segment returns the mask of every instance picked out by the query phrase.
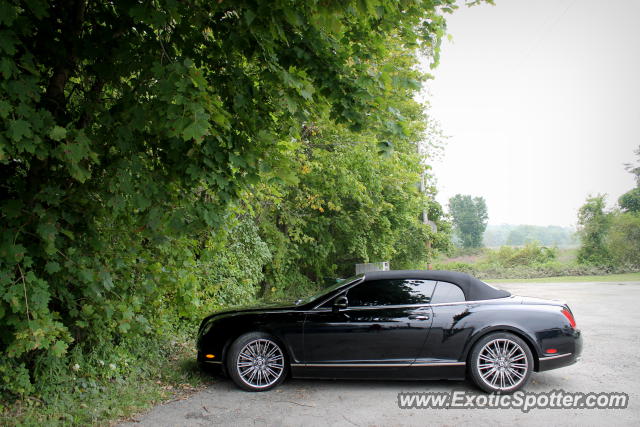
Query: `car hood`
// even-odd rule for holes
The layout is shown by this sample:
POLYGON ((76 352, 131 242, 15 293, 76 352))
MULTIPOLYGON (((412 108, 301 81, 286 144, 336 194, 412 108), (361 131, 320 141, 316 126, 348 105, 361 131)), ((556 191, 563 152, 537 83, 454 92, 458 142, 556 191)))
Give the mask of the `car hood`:
POLYGON ((224 309, 210 314, 203 319, 203 323, 215 317, 220 317, 233 314, 251 313, 265 311, 287 311, 296 309, 297 307, 292 301, 276 301, 272 302, 250 305, 245 305, 230 307, 224 309))

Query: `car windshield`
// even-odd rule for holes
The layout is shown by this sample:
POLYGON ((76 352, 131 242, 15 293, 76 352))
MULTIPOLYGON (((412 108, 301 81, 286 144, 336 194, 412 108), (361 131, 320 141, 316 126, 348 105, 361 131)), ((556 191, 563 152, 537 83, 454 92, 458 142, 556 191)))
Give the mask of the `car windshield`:
POLYGON ((345 279, 339 279, 333 284, 327 288, 325 288, 317 294, 298 300, 294 303, 297 305, 309 303, 337 289, 346 284, 354 281, 362 277, 362 275, 353 276, 345 279))

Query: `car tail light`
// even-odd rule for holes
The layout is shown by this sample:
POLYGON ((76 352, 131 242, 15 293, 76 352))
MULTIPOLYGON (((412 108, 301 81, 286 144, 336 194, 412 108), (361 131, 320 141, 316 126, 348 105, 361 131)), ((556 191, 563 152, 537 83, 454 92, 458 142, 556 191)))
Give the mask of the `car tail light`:
POLYGON ((574 318, 571 312, 568 308, 564 308, 562 311, 562 314, 567 318, 569 322, 571 327, 575 329, 576 325, 576 323, 574 318))

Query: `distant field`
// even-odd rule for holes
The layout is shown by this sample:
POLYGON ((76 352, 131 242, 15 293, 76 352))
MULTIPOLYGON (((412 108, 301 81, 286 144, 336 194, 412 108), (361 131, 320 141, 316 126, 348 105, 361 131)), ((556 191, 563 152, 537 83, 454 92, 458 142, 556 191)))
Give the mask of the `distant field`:
POLYGON ((434 265, 435 269, 459 271, 467 273, 484 280, 492 280, 498 282, 566 282, 597 281, 606 282, 613 281, 640 280, 640 273, 631 273, 639 270, 628 267, 608 267, 579 263, 577 259, 578 248, 547 248, 535 243, 531 243, 525 246, 505 246, 498 248, 484 248, 473 250, 458 249, 452 257, 439 259, 434 265))
POLYGON ((635 273, 618 274, 606 275, 582 276, 568 276, 552 277, 523 279, 485 279, 486 282, 491 283, 531 283, 535 282, 544 283, 567 282, 610 282, 633 281, 640 281, 640 272, 635 273))
MULTIPOLYGON (((463 254, 451 257, 443 258, 439 260, 442 264, 446 264, 460 262, 471 264, 476 264, 486 262, 490 258, 488 254, 492 251, 496 251, 500 248, 489 247, 478 251, 478 253, 470 254, 463 254)), ((576 261, 578 248, 557 248, 557 261, 566 264, 574 262, 576 261)))

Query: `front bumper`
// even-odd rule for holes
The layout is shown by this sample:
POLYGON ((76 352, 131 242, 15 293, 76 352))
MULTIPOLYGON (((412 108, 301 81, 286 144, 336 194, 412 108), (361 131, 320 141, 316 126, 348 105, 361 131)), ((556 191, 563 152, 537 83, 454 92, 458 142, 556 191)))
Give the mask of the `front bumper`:
POLYGON ((215 361, 204 358, 204 353, 198 351, 197 358, 197 362, 200 369, 205 372, 214 375, 225 374, 225 367, 221 361, 215 361))

